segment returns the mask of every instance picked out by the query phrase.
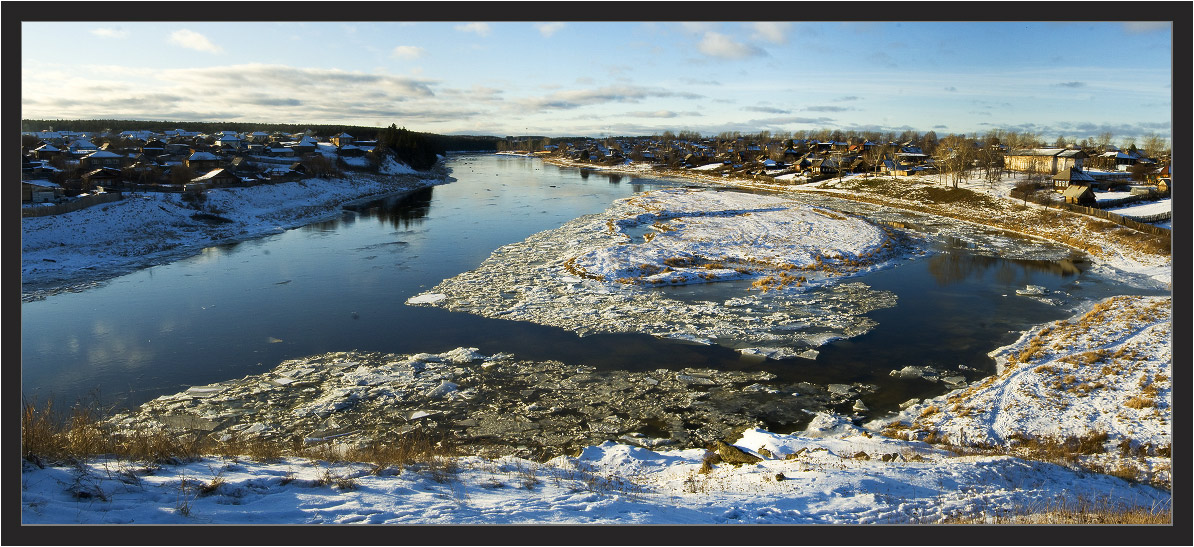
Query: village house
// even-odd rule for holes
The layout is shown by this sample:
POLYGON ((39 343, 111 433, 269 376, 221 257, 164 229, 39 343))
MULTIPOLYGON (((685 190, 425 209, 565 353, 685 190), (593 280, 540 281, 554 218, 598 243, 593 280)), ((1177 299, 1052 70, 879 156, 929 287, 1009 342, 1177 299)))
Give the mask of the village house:
POLYGON ((241 151, 245 149, 248 144, 235 133, 224 132, 226 133, 217 136, 213 144, 223 150, 234 151, 241 151))
POLYGON ((22 202, 31 203, 39 203, 52 202, 56 201, 64 196, 64 190, 61 186, 45 180, 30 180, 28 181, 22 181, 22 202))
POLYGON ((1097 183, 1095 179, 1080 169, 1071 166, 1070 168, 1060 171, 1051 178, 1056 192, 1065 192, 1069 186, 1078 185, 1095 186, 1097 183))
POLYGON ((68 144, 68 151, 72 156, 81 157, 99 150, 98 146, 86 139, 77 139, 68 144))
POLYGON ((205 172, 220 167, 221 159, 217 156, 209 152, 195 151, 184 160, 184 165, 197 172, 205 172))
POLYGON ((89 192, 95 190, 104 190, 121 186, 123 182, 122 174, 120 170, 106 167, 101 167, 88 172, 82 175, 79 188, 82 192, 89 192))
POLYGON ((146 141, 140 148, 141 153, 147 157, 152 158, 166 154, 166 143, 157 139, 151 139, 146 141))
POLYGON ((47 142, 36 148, 32 151, 33 158, 44 161, 52 160, 54 158, 63 156, 63 150, 47 142))
POLYGON ((98 150, 85 156, 80 159, 80 167, 84 169, 92 169, 104 167, 118 169, 123 166, 125 157, 116 153, 104 150, 98 150))
POLYGON ((242 179, 234 174, 229 169, 218 168, 210 171, 201 176, 191 179, 190 183, 202 184, 206 187, 220 187, 240 185, 242 183, 242 179))
POLYGON ((1009 151, 1004 157, 1004 165, 1007 170, 1022 171, 1053 175, 1070 168, 1082 169, 1084 159, 1088 157, 1086 153, 1079 149, 1051 148, 1039 148, 1035 149, 1022 149, 1009 151))
POLYGON ((1062 194, 1066 203, 1076 204, 1093 207, 1098 203, 1090 185, 1078 184, 1067 186, 1062 194))
POLYGON ((298 154, 296 152, 293 148, 285 146, 280 142, 273 142, 265 151, 268 156, 275 157, 289 158, 294 157, 298 154))

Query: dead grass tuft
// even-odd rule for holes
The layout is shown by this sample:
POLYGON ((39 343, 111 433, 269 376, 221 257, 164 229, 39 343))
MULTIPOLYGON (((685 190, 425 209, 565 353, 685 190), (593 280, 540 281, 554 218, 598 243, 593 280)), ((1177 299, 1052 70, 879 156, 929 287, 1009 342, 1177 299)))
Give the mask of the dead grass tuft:
POLYGON ((1151 408, 1156 407, 1156 400, 1150 397, 1137 395, 1132 397, 1125 402, 1124 406, 1135 409, 1151 408))

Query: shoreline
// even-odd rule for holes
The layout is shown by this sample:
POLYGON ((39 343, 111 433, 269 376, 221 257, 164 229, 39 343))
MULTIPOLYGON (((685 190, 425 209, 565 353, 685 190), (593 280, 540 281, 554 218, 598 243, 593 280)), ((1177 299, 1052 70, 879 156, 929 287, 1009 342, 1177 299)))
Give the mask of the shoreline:
MULTIPOLYGON (((621 174, 687 180, 725 187, 755 189, 787 194, 806 193, 942 217, 974 225, 1001 230, 1024 237, 1053 242, 1085 253, 1096 263, 1131 273, 1144 273, 1155 281, 1162 283, 1167 290, 1172 290, 1172 254, 1151 254, 1153 264, 1128 257, 1126 251, 1142 252, 1138 249, 1125 249, 1127 236, 1112 240, 1108 233, 1115 231, 1104 228, 1088 229, 1076 223, 1099 221, 1093 217, 1049 209, 1036 204, 1023 205, 1003 195, 995 205, 1005 207, 1004 211, 959 211, 939 204, 917 203, 891 197, 878 192, 854 191, 825 188, 824 184, 832 184, 840 180, 835 178, 804 184, 765 183, 733 177, 714 176, 670 169, 656 170, 647 165, 637 168, 617 166, 592 165, 556 157, 532 154, 520 156, 539 158, 545 163, 564 168, 588 169, 621 174), (1067 225, 1049 229, 1039 227, 1034 231, 1026 231, 1019 226, 1034 226, 1024 218, 1036 219, 1045 215, 1065 221, 1067 225), (1001 218, 998 213, 1008 213, 1017 208, 1018 217, 1001 218), (1068 235, 1071 226, 1082 236, 1068 235), (1097 240, 1097 246, 1082 241, 1097 240)), ((952 190, 947 184, 936 184, 922 177, 869 176, 861 179, 867 181, 889 180, 903 185, 922 185, 952 190)), ((849 182, 860 177, 853 175, 840 179, 849 182)), ((1146 234, 1126 229, 1145 238, 1146 234)))
MULTIPOLYGON (((273 193, 284 197, 306 190, 298 199, 307 199, 305 203, 256 216, 245 207, 212 213, 230 222, 205 223, 194 216, 208 212, 202 209, 181 207, 173 194, 133 194, 113 203, 68 213, 85 226, 82 230, 106 228, 103 210, 113 207, 148 209, 159 218, 145 218, 140 225, 128 226, 110 237, 128 248, 115 250, 125 254, 108 257, 108 264, 79 266, 70 271, 66 266, 37 272, 37 266, 70 262, 72 255, 88 252, 63 241, 44 243, 40 249, 22 249, 21 302, 38 301, 57 294, 88 290, 122 276, 196 256, 205 248, 239 243, 273 235, 312 224, 334 219, 343 213, 346 207, 406 194, 452 181, 450 169, 441 164, 430 170, 416 174, 384 174, 348 172, 334 178, 317 178, 268 186, 212 189, 223 194, 206 193, 205 202, 217 201, 233 194, 242 199, 247 195, 273 193), (135 246, 146 243, 136 239, 156 223, 187 225, 176 233, 148 244, 151 250, 143 253, 135 246), (342 196, 345 186, 356 186, 358 191, 342 196), (55 252, 66 248, 66 253, 55 252)), ((63 215, 23 219, 23 227, 32 222, 47 224, 62 222, 63 215)), ((23 240, 33 235, 23 230, 23 240)), ((236 203, 230 198, 220 204, 236 203)))

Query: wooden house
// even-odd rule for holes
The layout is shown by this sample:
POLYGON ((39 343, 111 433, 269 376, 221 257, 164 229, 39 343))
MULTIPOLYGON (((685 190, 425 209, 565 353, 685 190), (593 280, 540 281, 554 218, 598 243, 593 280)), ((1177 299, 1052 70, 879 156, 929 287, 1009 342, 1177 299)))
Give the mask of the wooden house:
POLYGON ((1063 193, 1064 200, 1068 203, 1094 207, 1098 202, 1090 185, 1080 184, 1075 184, 1067 187, 1063 193))
POLYGON ((141 149, 141 153, 151 158, 166 154, 166 143, 156 139, 152 139, 145 142, 141 149))
POLYGON ((99 150, 98 146, 85 139, 76 139, 69 144, 68 149, 69 153, 74 156, 79 157, 85 156, 99 150))
POLYGON ((221 161, 219 157, 212 153, 197 151, 188 156, 184 163, 188 167, 197 172, 206 172, 219 167, 221 161))
POLYGON ((1056 155, 1056 172, 1062 172, 1069 169, 1074 168, 1079 170, 1083 169, 1084 160, 1089 157, 1085 152, 1080 149, 1066 149, 1056 155))
POLYGON ((1004 157, 1004 167, 1009 170, 1053 174, 1057 173, 1056 156, 1064 149, 1054 148, 1041 148, 1039 149, 1024 149, 1010 150, 1004 157))
POLYGON ((46 161, 63 155, 64 151, 50 143, 46 143, 32 150, 33 157, 39 160, 46 161))
POLYGON ((1064 192, 1070 185, 1080 185, 1093 186, 1097 184, 1095 179, 1078 168, 1071 167, 1056 174, 1052 178, 1054 189, 1059 192, 1064 192))
POLYGON ((61 186, 45 180, 30 180, 26 181, 22 181, 22 202, 38 203, 55 201, 64 195, 64 190, 61 186))
POLYGON ((241 178, 235 175, 229 170, 221 168, 217 168, 210 171, 201 176, 191 179, 190 183, 197 183, 205 185, 207 187, 219 187, 240 185, 242 182, 241 178))
POLYGON ((100 188, 114 188, 123 185, 123 176, 119 169, 100 167, 82 175, 80 189, 84 191, 91 191, 100 188))
POLYGON ((119 169, 123 166, 125 157, 116 153, 104 150, 98 150, 85 156, 80 159, 80 167, 84 169, 109 168, 119 169))

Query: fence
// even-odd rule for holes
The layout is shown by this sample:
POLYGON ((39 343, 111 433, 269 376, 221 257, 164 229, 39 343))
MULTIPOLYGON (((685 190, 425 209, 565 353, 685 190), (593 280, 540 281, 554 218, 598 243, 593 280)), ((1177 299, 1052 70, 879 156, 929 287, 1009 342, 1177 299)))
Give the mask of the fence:
POLYGON ((1153 222, 1172 218, 1172 212, 1144 217, 1128 217, 1100 209, 1065 203, 1055 203, 1047 206, 1062 208, 1075 212, 1105 219, 1136 230, 1161 235, 1171 235, 1171 230, 1146 223, 1145 220, 1156 218, 1153 222))
MULTIPOLYGON (((1110 212, 1097 208, 1088 207, 1074 204, 1043 200, 1032 194, 1033 189, 1014 188, 1010 193, 1013 198, 1029 201, 1048 207, 1064 209, 1078 213, 1105 219, 1139 231, 1161 235, 1170 235, 1172 231, 1166 228, 1152 225, 1147 223, 1172 219, 1172 211, 1143 217, 1126 216, 1110 212)), ((1109 206, 1107 201, 1098 205, 1102 207, 1109 206)))
POLYGON ((46 206, 30 207, 22 207, 22 217, 37 217, 61 214, 72 212, 93 206, 120 200, 124 196, 119 192, 108 192, 100 194, 95 194, 81 197, 66 203, 46 206))

